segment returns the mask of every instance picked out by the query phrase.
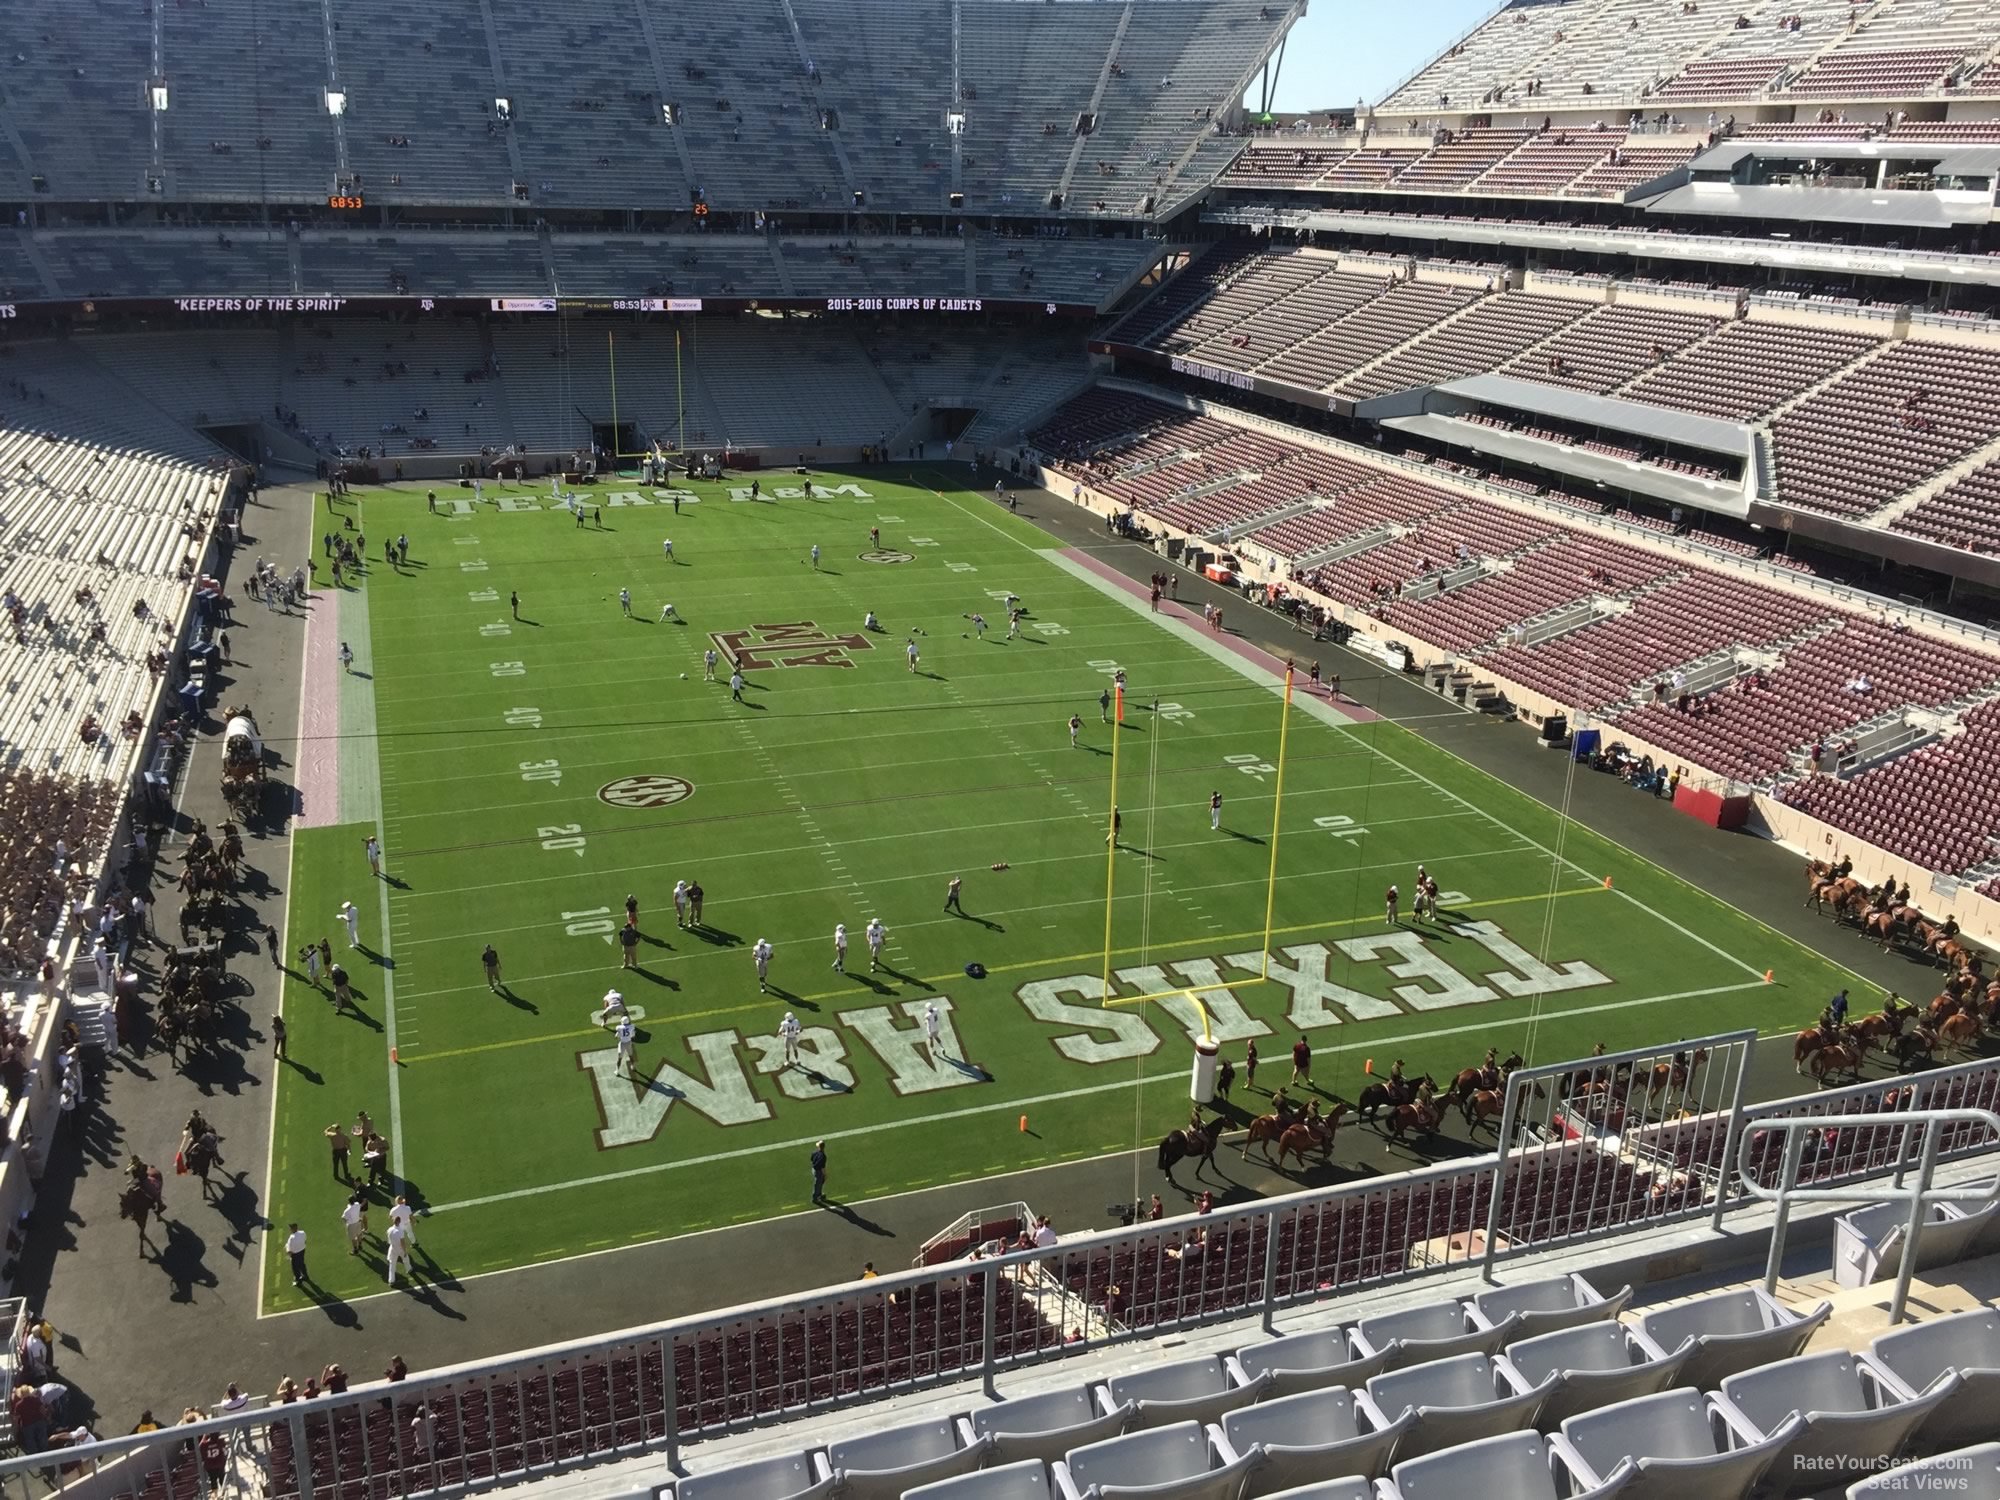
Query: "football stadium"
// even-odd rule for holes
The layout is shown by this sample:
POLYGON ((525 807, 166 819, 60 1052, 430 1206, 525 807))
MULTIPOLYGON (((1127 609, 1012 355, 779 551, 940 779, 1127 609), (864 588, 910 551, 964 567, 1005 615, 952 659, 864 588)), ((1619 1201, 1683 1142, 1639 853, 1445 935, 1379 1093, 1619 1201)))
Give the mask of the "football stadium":
POLYGON ((1394 1500, 2000 1496, 2000 276, 2000 12, 1974 0, 1521 0, 1408 16, 1392 87, 1302 112, 1297 77, 1383 23, 1321 0, 669 0, 17 4, 0 17, 0 653, 0 1002, 5 1006, 0 1484, 14 1500, 355 1500, 506 1489, 593 1500, 1394 1500))

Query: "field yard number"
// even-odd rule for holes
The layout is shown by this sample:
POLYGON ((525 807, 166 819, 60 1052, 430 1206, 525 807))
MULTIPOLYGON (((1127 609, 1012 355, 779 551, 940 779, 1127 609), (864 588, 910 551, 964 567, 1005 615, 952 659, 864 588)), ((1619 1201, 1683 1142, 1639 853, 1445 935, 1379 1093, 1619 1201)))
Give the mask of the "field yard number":
POLYGON ((607 943, 612 942, 616 927, 606 906, 582 911, 561 913, 567 935, 581 937, 599 936, 607 943))
MULTIPOLYGON (((1086 666, 1097 671, 1102 675, 1113 676, 1120 670, 1120 664, 1114 660, 1106 659, 1096 659, 1085 662, 1086 666)), ((1036 627, 1048 633, 1050 628, 1046 623, 1036 627)), ((1054 633, 1064 633, 1059 626, 1054 633)))
POLYGON ((900 524, 903 520, 902 516, 883 514, 878 513, 876 520, 878 524, 900 524))
POLYGON ((1263 761, 1257 755, 1243 754, 1224 756, 1224 763, 1233 766, 1241 772, 1261 781, 1267 775, 1275 773, 1276 767, 1263 761))
POLYGON ((561 778, 559 762, 554 760, 520 763, 521 779, 528 782, 539 781, 546 781, 559 786, 561 778))
POLYGON ((488 564, 483 560, 476 559, 459 564, 462 572, 474 573, 488 570, 488 564))
POLYGON ((494 622, 480 627, 480 633, 482 637, 498 637, 511 635, 511 626, 503 622, 494 622))
POLYGON ((969 573, 978 571, 976 566, 968 563, 952 561, 945 564, 947 570, 957 573, 969 573))
POLYGON ((538 827, 537 835, 544 850, 555 852, 574 851, 578 857, 584 857, 585 839, 581 836, 582 830, 580 823, 538 827))
POLYGON ((1036 622, 1032 627, 1040 634, 1051 637, 1064 636, 1070 633, 1066 626, 1052 622, 1036 622))
POLYGON ((468 601, 475 604, 493 604, 499 602, 497 590, 490 588, 468 592, 468 601))
POLYGON ((1176 702, 1156 704, 1156 712, 1161 719, 1170 722, 1183 722, 1193 720, 1196 716, 1195 712, 1176 702))
POLYGON ((541 709, 530 707, 518 707, 508 709, 502 718, 509 727, 526 728, 540 728, 543 722, 541 709))
POLYGON ((912 536, 907 539, 909 545, 920 546, 935 546, 940 544, 933 538, 912 536))
POLYGON ((1353 842, 1370 831, 1365 827, 1356 825, 1352 818, 1339 814, 1314 818, 1314 825, 1329 832, 1338 838, 1353 842))
POLYGON ((491 674, 496 677, 515 677, 525 675, 526 671, 525 664, 519 661, 498 661, 489 663, 491 674))
POLYGON ((464 546, 478 544, 479 540, 476 536, 469 534, 453 537, 453 544, 464 546))

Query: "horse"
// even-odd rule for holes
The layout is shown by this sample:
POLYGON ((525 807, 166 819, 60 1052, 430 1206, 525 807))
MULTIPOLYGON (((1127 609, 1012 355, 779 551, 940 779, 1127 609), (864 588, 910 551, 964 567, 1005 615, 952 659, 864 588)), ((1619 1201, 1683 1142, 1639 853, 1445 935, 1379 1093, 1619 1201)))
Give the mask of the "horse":
POLYGON ((1633 1088, 1643 1088, 1651 1094, 1671 1088, 1676 1089, 1684 1088, 1709 1057, 1706 1048, 1696 1048, 1683 1063, 1678 1058, 1656 1064, 1642 1072, 1636 1071, 1633 1076, 1633 1088))
POLYGON ((1826 1045, 1813 1055, 1811 1062, 1814 1078, 1823 1084, 1832 1074, 1845 1072, 1858 1080, 1863 1059, 1863 1050, 1860 1045, 1843 1039, 1826 1045))
POLYGON ((166 1217, 163 1199, 163 1178, 158 1168, 147 1165, 134 1158, 128 1165, 128 1185, 120 1192, 119 1204, 121 1217, 135 1220, 138 1226, 139 1254, 142 1260, 148 1247, 147 1226, 150 1218, 156 1217, 164 1222, 166 1217))
MULTIPOLYGON (((1796 1033, 1794 1048, 1795 1073, 1804 1077, 1806 1062, 1830 1043, 1828 1035, 1817 1025, 1796 1033)), ((1841 1033, 1837 1031, 1834 1040, 1838 1039, 1841 1033)))
POLYGON ((1369 1085, 1361 1090, 1357 1099, 1357 1119, 1371 1122, 1382 1109, 1405 1105, 1412 1101, 1419 1086, 1436 1087, 1427 1073, 1414 1081, 1405 1081, 1399 1088, 1386 1082, 1369 1085))
POLYGON ((1434 1136, 1441 1121, 1441 1114, 1435 1104, 1414 1101, 1394 1106, 1390 1111, 1387 1131, 1392 1138, 1400 1141, 1406 1130, 1413 1129, 1426 1140, 1434 1136))
POLYGON ((1938 1038, 1946 1047, 1968 1051, 1974 1050, 1983 1030, 1979 1016, 1966 1012, 1961 1012, 1946 1019, 1938 1029, 1938 1038))
POLYGON ((1871 1046, 1885 1046, 1900 1034, 1902 1023, 1900 1015, 1893 1017, 1885 1012, 1875 1012, 1851 1024, 1848 1029, 1850 1036, 1865 1050, 1871 1046))
POLYGON ((1286 1130, 1298 1120, 1296 1115, 1273 1112, 1253 1118, 1248 1125, 1242 1151, 1242 1158, 1247 1160, 1249 1148, 1252 1144, 1263 1143, 1267 1160, 1271 1157, 1270 1143, 1275 1140, 1281 1140, 1286 1130))
POLYGON ((1899 1071, 1908 1071, 1920 1061, 1930 1062, 1939 1042, 1940 1032, 1924 1025, 1916 1025, 1897 1037, 1889 1049, 1895 1058, 1899 1071))
POLYGON ((1212 1159, 1216 1145, 1224 1130, 1226 1121, 1219 1116, 1204 1126, 1191 1122, 1188 1127, 1171 1131, 1159 1142, 1156 1159, 1160 1170, 1171 1180, 1174 1165, 1188 1157, 1197 1160, 1196 1177, 1200 1177, 1203 1167, 1212 1159))
MULTIPOLYGON (((1465 1096, 1483 1087, 1485 1068, 1465 1068, 1455 1075, 1447 1091, 1454 1099, 1462 1103, 1465 1096)), ((1503 1085, 1507 1075, 1524 1064, 1520 1054, 1514 1053, 1498 1064, 1498 1069, 1503 1085)))
POLYGON ((1323 1116, 1305 1118, 1285 1127, 1279 1136, 1276 1165, 1282 1170, 1288 1156, 1297 1156, 1300 1171, 1304 1169, 1307 1151, 1316 1147, 1319 1151, 1322 1164, 1330 1163, 1332 1149, 1340 1120, 1349 1106, 1337 1099, 1323 1116))

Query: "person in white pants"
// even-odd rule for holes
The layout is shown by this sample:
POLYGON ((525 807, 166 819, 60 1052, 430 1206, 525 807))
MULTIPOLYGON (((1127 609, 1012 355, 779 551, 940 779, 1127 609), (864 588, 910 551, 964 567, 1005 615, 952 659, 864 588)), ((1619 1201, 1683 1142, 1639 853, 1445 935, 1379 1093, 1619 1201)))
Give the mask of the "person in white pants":
POLYGON ((783 1045, 784 1061, 787 1066, 795 1066, 799 1063, 798 1047, 802 1029, 801 1025, 793 1013, 787 1011, 780 1024, 778 1030, 783 1045))
POLYGON ((408 1274, 410 1269, 410 1257, 408 1245, 409 1231, 405 1225, 392 1223, 386 1237, 386 1262, 387 1282, 392 1288, 396 1283, 398 1268, 408 1274))

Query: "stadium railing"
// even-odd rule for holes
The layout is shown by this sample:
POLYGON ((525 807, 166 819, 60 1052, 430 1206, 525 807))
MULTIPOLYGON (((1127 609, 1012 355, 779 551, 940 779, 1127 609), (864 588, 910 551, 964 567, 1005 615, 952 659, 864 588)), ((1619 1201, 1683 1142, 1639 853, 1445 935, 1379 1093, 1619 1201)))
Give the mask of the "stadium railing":
MULTIPOLYGON (((1733 1083, 1700 1096, 1717 1108, 1571 1139, 1502 1161, 1490 1155, 1178 1219, 1083 1235, 1054 1247, 885 1275, 863 1283, 689 1317, 319 1397, 0 1462, 0 1495, 37 1500, 59 1466, 65 1491, 89 1499, 179 1500, 209 1493, 219 1481, 203 1472, 203 1441, 263 1470, 255 1479, 269 1500, 431 1493, 537 1477, 584 1464, 654 1456, 675 1467, 682 1443, 978 1377, 991 1394, 1001 1370, 1030 1367, 1196 1324, 1259 1317, 1268 1331, 1277 1312, 1368 1287, 1463 1271, 1484 1249, 1478 1227, 1493 1222, 1511 1259, 1579 1241, 1601 1242, 1629 1227, 1758 1209, 1737 1179, 1725 1141, 1750 1139, 1740 1158, 1753 1173, 1776 1169, 1783 1151, 1779 1130, 1757 1131, 1758 1120, 1824 1120, 1799 1164, 1798 1181, 1827 1185, 1897 1175, 1920 1157, 1923 1126, 1877 1123, 1883 1112, 1989 1108, 2000 1099, 2000 1058, 1745 1107, 1731 1137, 1733 1083), (1664 1172, 1681 1186, 1671 1195, 1653 1191, 1664 1172), (1584 1211, 1550 1214, 1550 1205, 1581 1200, 1584 1211)), ((1937 1160, 1952 1161, 1995 1150, 1989 1126, 1951 1125, 1935 1139, 1937 1160)), ((1630 1059, 1637 1065, 1698 1047, 1738 1047, 1747 1068, 1755 1049, 1732 1034, 1683 1041, 1630 1059)), ((1528 1081, 1619 1066, 1617 1056, 1529 1071, 1528 1081)))

